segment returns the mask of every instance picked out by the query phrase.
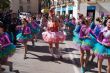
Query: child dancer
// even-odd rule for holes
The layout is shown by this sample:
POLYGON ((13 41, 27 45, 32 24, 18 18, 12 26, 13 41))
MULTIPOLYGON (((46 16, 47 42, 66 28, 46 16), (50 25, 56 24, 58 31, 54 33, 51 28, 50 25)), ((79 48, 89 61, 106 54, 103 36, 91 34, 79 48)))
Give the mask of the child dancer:
POLYGON ((73 34, 73 42, 78 48, 81 44, 81 40, 79 36, 79 34, 81 27, 81 23, 78 22, 76 26, 75 25, 75 30, 73 32, 74 36, 73 34))
POLYGON ((98 36, 100 32, 104 27, 102 24, 102 19, 99 17, 96 19, 97 23, 95 27, 93 33, 94 31, 94 33, 98 38, 98 36))
MULTIPOLYGON (((99 35, 99 34, 104 27, 102 24, 102 19, 99 17, 97 18, 96 19, 97 22, 93 31, 94 34, 97 38, 99 35)), ((93 53, 91 60, 92 63, 95 57, 95 54, 93 53)), ((94 39, 94 44, 97 43, 96 37, 95 39, 94 37, 91 39, 94 39)))
POLYGON ((91 34, 95 37, 91 30, 89 26, 90 25, 88 21, 89 20, 84 19, 83 22, 83 24, 80 31, 80 39, 82 39, 83 40, 80 48, 81 56, 80 57, 81 69, 81 73, 85 73, 85 69, 87 69, 86 66, 88 61, 90 57, 90 51, 94 45, 94 39, 93 41, 90 35, 91 34), (86 58, 84 58, 84 54, 86 54, 86 58))
POLYGON ((34 41, 34 39, 37 40, 37 35, 40 31, 40 28, 36 22, 36 17, 32 16, 34 17, 31 17, 31 20, 30 27, 33 38, 32 40, 33 46, 35 46, 34 41))
POLYGON ((106 29, 105 29, 102 31, 100 33, 97 40, 99 42, 95 45, 94 50, 95 54, 97 54, 98 60, 98 66, 99 72, 97 73, 103 73, 101 72, 103 59, 107 58, 108 60, 108 66, 107 73, 110 73, 110 17, 107 21, 107 24, 106 29))
POLYGON ((31 30, 29 26, 27 25, 28 23, 29 22, 25 19, 23 19, 22 22, 22 32, 17 35, 17 40, 22 43, 24 44, 25 49, 24 60, 26 58, 27 50, 27 42, 28 40, 32 40, 31 30))
POLYGON ((16 47, 10 42, 9 37, 7 33, 5 31, 6 28, 5 28, 3 23, 1 21, 0 24, 0 71, 4 70, 6 69, 1 68, 1 64, 6 63, 10 55, 11 57, 15 51, 15 49, 16 47))
POLYGON ((75 28, 76 24, 76 19, 73 17, 71 21, 67 24, 69 24, 69 29, 70 35, 73 35, 73 33, 72 33, 75 28))
POLYGON ((59 47, 59 43, 64 41, 65 39, 65 35, 61 32, 59 32, 59 25, 58 21, 55 17, 55 14, 53 13, 54 11, 53 7, 51 10, 50 8, 50 14, 49 12, 50 16, 50 19, 48 23, 47 28, 48 30, 47 31, 42 33, 43 38, 44 40, 45 41, 49 43, 49 50, 53 57, 54 58, 61 58, 61 55, 59 49, 60 51, 59 47), (54 54, 53 45, 54 44, 55 44, 55 48, 58 52, 58 54, 56 55, 54 54))

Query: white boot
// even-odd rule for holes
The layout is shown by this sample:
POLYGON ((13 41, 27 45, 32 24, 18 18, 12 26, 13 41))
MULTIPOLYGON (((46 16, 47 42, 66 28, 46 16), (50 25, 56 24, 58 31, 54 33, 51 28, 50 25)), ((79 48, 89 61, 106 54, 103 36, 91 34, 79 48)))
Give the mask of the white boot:
POLYGON ((52 48, 49 48, 49 51, 54 58, 55 58, 54 52, 52 48))
POLYGON ((61 48, 56 48, 57 54, 56 53, 58 59, 59 58, 62 56, 60 49, 61 48))

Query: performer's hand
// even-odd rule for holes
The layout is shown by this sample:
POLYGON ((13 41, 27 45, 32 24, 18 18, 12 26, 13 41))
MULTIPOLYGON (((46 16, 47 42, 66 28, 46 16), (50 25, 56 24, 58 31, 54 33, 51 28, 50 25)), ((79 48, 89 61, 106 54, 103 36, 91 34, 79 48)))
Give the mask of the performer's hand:
POLYGON ((88 36, 84 36, 84 38, 91 38, 88 36))

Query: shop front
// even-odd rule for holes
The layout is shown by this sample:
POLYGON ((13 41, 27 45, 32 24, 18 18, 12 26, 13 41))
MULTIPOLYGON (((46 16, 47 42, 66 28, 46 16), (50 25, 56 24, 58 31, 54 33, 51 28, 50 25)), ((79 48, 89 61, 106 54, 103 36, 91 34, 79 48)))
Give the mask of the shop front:
POLYGON ((68 12, 70 19, 73 17, 73 6, 68 6, 68 12))
POLYGON ((87 6, 87 17, 91 17, 93 21, 95 18, 95 14, 96 6, 87 6))

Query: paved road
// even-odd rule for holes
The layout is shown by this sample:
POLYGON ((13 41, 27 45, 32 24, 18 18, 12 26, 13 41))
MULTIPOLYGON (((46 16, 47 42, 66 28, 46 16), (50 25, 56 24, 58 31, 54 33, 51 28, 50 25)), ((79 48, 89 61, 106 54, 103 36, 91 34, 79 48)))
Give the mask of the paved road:
MULTIPOLYGON (((18 70, 18 73, 80 73, 80 69, 79 58, 80 56, 79 49, 76 49, 76 45, 73 44, 72 41, 65 41, 65 42, 60 44, 60 48, 62 49, 61 51, 64 59, 62 60, 56 61, 52 61, 51 59, 51 55, 49 53, 48 48, 48 44, 41 40, 37 40, 39 41, 35 43, 36 45, 36 47, 32 47, 31 44, 31 42, 27 43, 29 44, 28 48, 29 50, 27 56, 29 58, 25 59, 23 58, 24 54, 24 50, 22 46, 23 45, 18 45, 17 48, 16 52, 12 58, 10 59, 13 63, 14 70, 17 72, 16 70, 18 70)), ((85 73, 97 73, 97 68, 96 64, 97 60, 96 58, 95 61, 93 64, 89 64, 89 67, 92 69, 88 72, 85 73)), ((9 72, 9 71, 7 66, 3 66, 7 69, 4 73, 16 73, 14 72, 9 72)), ((105 71, 104 69, 105 69, 106 69, 105 65, 102 67, 104 68, 102 72, 106 72, 105 71)), ((105 63, 103 64, 106 64, 106 60, 103 62, 105 63)))

